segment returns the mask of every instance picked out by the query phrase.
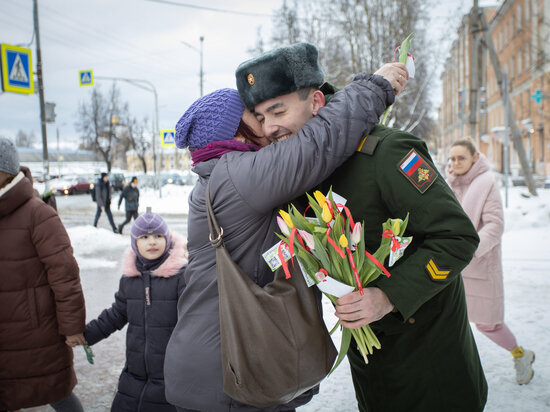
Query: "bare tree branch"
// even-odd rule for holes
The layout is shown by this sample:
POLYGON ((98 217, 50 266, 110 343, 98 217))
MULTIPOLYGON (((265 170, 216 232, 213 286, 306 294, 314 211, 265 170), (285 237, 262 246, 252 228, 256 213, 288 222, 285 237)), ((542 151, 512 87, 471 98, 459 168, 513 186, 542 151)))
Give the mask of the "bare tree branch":
POLYGON ((422 120, 425 114, 426 114, 426 110, 424 107, 421 112, 418 118, 406 131, 410 133, 415 129, 422 120))
POLYGON ((88 103, 80 102, 78 112, 79 116, 75 126, 82 134, 82 141, 102 157, 109 172, 112 168, 114 147, 119 139, 115 130, 119 122, 119 116, 122 116, 128 109, 127 104, 121 104, 119 90, 114 83, 108 93, 107 99, 102 93, 99 87, 94 88, 90 95, 90 100, 88 103))
MULTIPOLYGON (((429 88, 434 87, 433 76, 435 64, 431 63, 436 57, 428 43, 426 19, 428 2, 420 0, 305 0, 292 2, 288 0, 283 3, 274 20, 274 34, 267 49, 289 44, 299 41, 306 41, 317 45, 319 52, 319 61, 325 73, 325 79, 340 88, 346 85, 355 73, 363 71, 372 73, 385 63, 390 61, 395 47, 412 32, 416 33, 410 51, 416 56, 416 80, 411 80, 407 86, 408 93, 400 95, 389 119, 389 123, 398 128, 405 129, 418 120, 414 118, 414 113, 425 111, 415 128, 419 136, 427 137, 433 125, 429 88), (417 79, 425 79, 422 83, 417 79)), ((262 46, 268 44, 262 41, 262 46)))

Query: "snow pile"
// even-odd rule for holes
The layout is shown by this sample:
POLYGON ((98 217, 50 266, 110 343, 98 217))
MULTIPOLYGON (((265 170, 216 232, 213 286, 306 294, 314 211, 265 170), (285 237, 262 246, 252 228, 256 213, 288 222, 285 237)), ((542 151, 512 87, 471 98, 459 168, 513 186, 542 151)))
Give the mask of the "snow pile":
POLYGON ((140 205, 139 209, 140 213, 145 213, 147 207, 152 207, 152 211, 161 215, 174 214, 188 214, 188 198, 189 194, 193 188, 193 186, 186 185, 182 186, 167 184, 162 187, 162 198, 159 198, 159 194, 158 190, 148 188, 144 189, 140 189, 140 205))
POLYGON ((118 261, 103 258, 106 253, 114 249, 124 249, 129 246, 129 241, 127 237, 123 237, 109 230, 101 228, 97 228, 91 226, 78 226, 67 229, 73 248, 75 257, 81 270, 86 269, 113 268, 118 265, 118 261))
MULTIPOLYGON (((550 222, 550 190, 546 189, 537 189, 537 196, 530 196, 525 187, 514 187, 509 189, 508 198, 508 208, 504 208, 505 218, 505 231, 510 231, 531 228, 547 227, 550 222)), ((503 188, 501 192, 503 203, 505 202, 505 192, 503 188)))

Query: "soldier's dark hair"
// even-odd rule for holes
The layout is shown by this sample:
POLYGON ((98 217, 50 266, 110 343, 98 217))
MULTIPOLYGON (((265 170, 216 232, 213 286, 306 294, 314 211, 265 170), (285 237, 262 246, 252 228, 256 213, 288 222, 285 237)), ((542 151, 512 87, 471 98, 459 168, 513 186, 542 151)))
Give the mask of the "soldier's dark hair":
POLYGON ((319 90, 319 88, 315 87, 312 87, 308 88, 304 88, 297 90, 298 95, 301 101, 305 101, 313 91, 319 90))
POLYGON ((478 151, 474 142, 471 138, 467 137, 468 138, 463 138, 456 141, 450 146, 452 147, 457 146, 461 146, 466 147, 472 156, 478 151))

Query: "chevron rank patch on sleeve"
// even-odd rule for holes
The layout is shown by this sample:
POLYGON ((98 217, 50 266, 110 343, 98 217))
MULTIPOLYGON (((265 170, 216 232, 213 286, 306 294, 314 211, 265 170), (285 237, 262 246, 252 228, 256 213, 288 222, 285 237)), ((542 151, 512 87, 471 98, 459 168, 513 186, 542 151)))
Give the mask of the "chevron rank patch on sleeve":
POLYGON ((427 273, 430 279, 433 280, 445 280, 448 276, 450 272, 450 270, 443 270, 438 267, 435 262, 433 258, 430 258, 430 259, 426 266, 427 273))
POLYGON ((433 183, 437 179, 438 175, 426 160, 413 149, 412 149, 398 165, 399 170, 414 186, 422 195, 433 183))

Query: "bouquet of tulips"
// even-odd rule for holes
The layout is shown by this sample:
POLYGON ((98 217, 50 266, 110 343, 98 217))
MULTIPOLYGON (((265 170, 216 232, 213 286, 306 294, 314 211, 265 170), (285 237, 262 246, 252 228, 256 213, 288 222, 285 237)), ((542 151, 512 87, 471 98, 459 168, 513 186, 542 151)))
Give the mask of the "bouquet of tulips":
MULTIPOLYGON (((363 288, 378 277, 382 273, 389 277, 390 273, 382 264, 390 254, 390 266, 403 255, 404 249, 411 241, 413 237, 402 237, 408 223, 408 214, 405 220, 389 219, 384 223, 380 246, 372 255, 365 248, 364 224, 354 221, 348 207, 335 203, 331 190, 326 198, 321 192, 316 191, 313 198, 308 194, 309 205, 316 217, 305 217, 291 204, 287 212, 282 210, 277 218, 282 234, 278 234, 282 241, 279 245, 279 257, 288 279, 290 275, 285 257, 295 255, 309 285, 314 284, 335 304, 338 298, 354 290, 363 294, 363 288)), ((380 343, 368 324, 358 329, 343 328, 341 345, 338 358, 332 370, 338 366, 346 354, 353 336, 366 363, 368 363, 367 355, 373 354, 373 348, 381 349, 380 343)), ((337 329, 339 321, 330 333, 337 329)))

